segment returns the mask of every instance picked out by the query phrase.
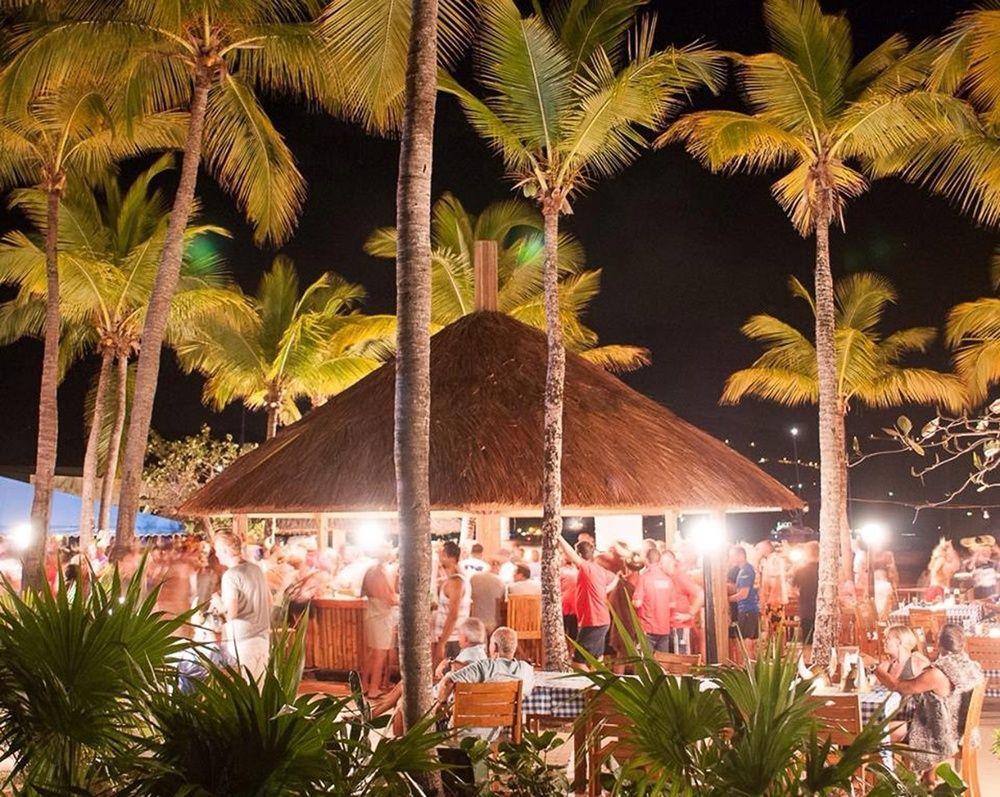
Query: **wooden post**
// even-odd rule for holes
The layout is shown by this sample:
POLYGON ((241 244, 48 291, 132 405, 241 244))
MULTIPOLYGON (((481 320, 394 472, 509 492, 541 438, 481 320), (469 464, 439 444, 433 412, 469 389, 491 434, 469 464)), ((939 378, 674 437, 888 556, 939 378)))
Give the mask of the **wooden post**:
POLYGON ((244 514, 238 514, 233 517, 233 532, 238 535, 240 539, 245 541, 248 533, 248 517, 244 514))
POLYGON ((673 548, 678 534, 678 527, 679 513, 674 510, 668 510, 664 512, 664 526, 665 544, 667 548, 673 548))
POLYGON ((477 240, 474 244, 474 306, 476 311, 498 311, 498 262, 497 243, 491 240, 477 240))
POLYGON ((710 554, 712 579, 710 584, 706 583, 706 594, 711 588, 714 611, 712 618, 706 618, 706 623, 712 621, 717 641, 717 661, 722 664, 729 660, 729 641, 728 636, 730 623, 728 593, 726 581, 728 550, 728 539, 726 533, 726 516, 724 512, 717 512, 711 514, 711 522, 720 529, 722 542, 714 552, 710 554))
POLYGON ((326 546, 326 531, 325 516, 320 513, 316 513, 313 517, 317 539, 317 550, 323 550, 326 546))
POLYGON ((484 546, 484 556, 489 556, 498 552, 502 542, 502 529, 504 518, 499 515, 491 514, 482 514, 471 517, 475 524, 476 536, 476 541, 484 546))

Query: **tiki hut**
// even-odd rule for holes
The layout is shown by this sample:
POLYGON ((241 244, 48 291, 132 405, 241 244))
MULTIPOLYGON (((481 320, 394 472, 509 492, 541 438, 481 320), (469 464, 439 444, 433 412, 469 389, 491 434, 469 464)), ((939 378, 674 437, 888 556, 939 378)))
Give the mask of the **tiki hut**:
MULTIPOLYGON (((435 334, 431 341, 430 485, 432 522, 440 530, 457 530, 482 542, 487 551, 498 548, 507 518, 539 515, 542 500, 543 398, 547 358, 546 335, 496 310, 496 292, 480 289, 497 281, 488 256, 482 259, 481 242, 477 244, 477 310, 435 334)), ((575 354, 568 353, 566 367, 562 482, 564 515, 613 519, 664 515, 669 535, 679 513, 715 513, 721 523, 725 513, 800 508, 803 503, 785 487, 729 447, 575 354)), ((393 444, 395 373, 390 361, 231 465, 186 502, 180 512, 195 516, 233 516, 239 529, 249 516, 297 519, 317 530, 321 547, 338 544, 349 529, 363 537, 370 525, 394 521, 396 502, 393 444)), ((714 579, 715 628, 719 639, 726 637, 725 584, 714 579)), ((330 619, 315 633, 343 645, 343 627, 357 628, 358 620, 330 619)), ((316 658, 335 644, 316 643, 316 658)), ((329 612, 350 610, 332 601, 329 612)), ((362 645, 357 633, 350 632, 351 645, 362 645)))

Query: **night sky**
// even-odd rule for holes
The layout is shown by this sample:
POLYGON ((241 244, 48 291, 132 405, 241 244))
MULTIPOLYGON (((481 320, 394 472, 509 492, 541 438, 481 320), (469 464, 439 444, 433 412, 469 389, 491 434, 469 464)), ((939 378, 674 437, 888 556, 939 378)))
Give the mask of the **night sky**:
MULTIPOLYGON (((588 319, 603 341, 640 344, 652 350, 653 365, 625 377, 627 382, 755 459, 791 455, 790 426, 799 426, 801 458, 816 459, 816 422, 813 408, 791 411, 752 401, 735 408, 716 405, 726 375, 749 364, 760 350, 740 337, 739 326, 753 312, 770 312, 807 326, 806 307, 789 299, 785 283, 791 273, 811 285, 813 244, 799 237, 768 191, 774 177, 712 176, 678 147, 644 154, 637 163, 578 199, 564 225, 584 243, 590 265, 603 268, 602 291, 588 319)), ((286 136, 310 187, 298 232, 283 250, 294 258, 305 281, 331 269, 367 286, 369 312, 394 311, 392 264, 365 256, 361 245, 372 228, 393 223, 397 142, 375 139, 344 123, 272 103, 274 118, 286 136)), ((940 325, 952 304, 988 294, 988 262, 997 234, 977 227, 942 200, 896 181, 883 181, 848 207, 845 232, 832 235, 834 274, 867 269, 883 273, 895 283, 901 298, 886 326, 940 325)), ((511 194, 500 163, 469 128, 452 98, 439 99, 434 171, 434 196, 452 190, 472 212, 511 194)), ((767 49, 758 0, 699 0, 695 2, 657 2, 661 42, 682 44, 705 38, 727 49, 753 53, 767 49)), ((29 465, 33 460, 41 344, 28 341, 0 350, 0 402, 8 421, 0 427, 0 464, 29 465)), ((893 32, 902 31, 913 41, 941 32, 957 14, 975 4, 956 0, 864 0, 828 2, 826 11, 845 10, 854 28, 856 52, 865 53, 893 32)), ((180 376, 171 353, 165 351, 153 426, 168 437, 192 433, 205 421, 217 431, 258 441, 264 437, 264 417, 233 407, 218 415, 200 406, 200 378, 180 376)), ((247 227, 228 199, 204 176, 199 185, 206 220, 229 227, 235 238, 219 242, 233 276, 251 291, 274 253, 254 248, 247 227)), ((75 368, 61 388, 60 467, 79 467, 83 450, 82 403, 96 360, 75 368)), ((920 486, 908 475, 909 463, 882 458, 851 476, 854 497, 918 500, 920 486)), ((921 514, 917 528, 926 539, 940 526, 953 532, 986 530, 992 522, 954 510, 921 514)), ((878 514, 910 532, 911 510, 852 504, 855 521, 878 514)), ((850 420, 849 434, 866 435, 897 415, 857 412, 850 420)), ((696 97, 698 107, 735 104, 733 93, 720 98, 696 97)), ((804 468, 805 498, 816 495, 816 474, 804 468)), ((791 467, 766 466, 787 484, 794 480, 791 467)), ((916 420, 929 411, 908 410, 916 420)))

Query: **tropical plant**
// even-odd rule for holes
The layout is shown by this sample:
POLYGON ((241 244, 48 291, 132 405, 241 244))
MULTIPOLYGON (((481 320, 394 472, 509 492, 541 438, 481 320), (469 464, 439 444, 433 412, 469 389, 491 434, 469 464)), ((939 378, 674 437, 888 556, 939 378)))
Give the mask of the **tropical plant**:
POLYGON ((256 241, 280 243, 292 232, 304 198, 304 183, 292 155, 260 103, 258 92, 316 100, 331 98, 323 45, 315 24, 314 4, 308 0, 250 0, 222 3, 188 0, 173 3, 72 0, 58 4, 58 21, 28 22, 9 40, 12 59, 2 78, 14 102, 33 87, 47 84, 82 68, 117 79, 123 86, 131 118, 141 118, 150 97, 167 107, 186 108, 188 121, 180 173, 144 325, 123 462, 114 557, 124 555, 133 540, 142 469, 158 375, 160 355, 172 297, 180 274, 185 233, 193 210, 198 166, 203 165, 230 192, 253 225, 256 241))
MULTIPOLYGON (((665 675, 644 638, 639 642, 627 641, 636 677, 620 678, 595 659, 590 662, 594 670, 588 674, 617 712, 625 716, 627 731, 621 742, 631 755, 611 763, 601 780, 612 793, 626 795, 749 795, 768 797, 798 797, 852 793, 857 772, 864 766, 875 782, 872 794, 907 796, 927 793, 910 778, 901 778, 881 764, 888 718, 874 717, 849 745, 836 747, 819 727, 814 715, 810 682, 799 679, 797 658, 786 654, 776 639, 756 659, 739 666, 706 667, 699 677, 665 675)), ((960 795, 964 787, 948 772, 950 784, 942 785, 940 795, 960 795)))
POLYGON ((1000 71, 996 43, 1000 30, 1000 6, 993 0, 979 8, 963 13, 936 45, 937 53, 927 85, 934 90, 953 93, 967 100, 976 113, 976 125, 937 136, 913 146, 904 147, 891 156, 877 160, 876 168, 884 173, 899 173, 906 179, 925 186, 934 192, 946 196, 983 224, 995 227, 1000 220, 1000 71))
MULTIPOLYGON (((945 330, 945 343, 955 351, 954 362, 956 370, 966 383, 971 403, 978 405, 986 401, 990 388, 1000 380, 1000 297, 985 297, 959 304, 949 312, 945 330)), ((991 283, 994 290, 1000 292, 1000 247, 994 253, 991 270, 991 283)))
MULTIPOLYGON (((82 550, 87 550, 93 523, 94 496, 102 448, 105 463, 97 528, 108 529, 113 487, 125 421, 129 385, 128 362, 140 348, 140 336, 170 209, 162 190, 153 188, 153 181, 172 166, 173 156, 165 155, 143 171, 123 190, 117 177, 109 171, 73 189, 61 201, 58 245, 60 250, 61 314, 66 324, 82 333, 73 337, 79 343, 65 358, 76 357, 93 347, 101 357, 89 420, 90 427, 84 459, 80 526, 82 550)), ((18 295, 0 308, 0 341, 8 341, 23 335, 37 334, 45 306, 45 255, 33 237, 14 231, 0 240, 0 281, 18 285, 18 295)), ((181 275, 171 304, 166 333, 168 342, 199 314, 212 313, 235 300, 231 291, 224 289, 220 260, 205 242, 207 234, 227 234, 218 227, 190 225, 186 230, 181 275)), ((45 230, 46 198, 37 189, 16 192, 11 203, 23 212, 36 229, 45 230)))
POLYGON ((556 551, 561 529, 561 462, 565 349, 559 291, 559 216, 571 212, 571 200, 596 180, 614 174, 635 159, 645 143, 640 129, 660 126, 683 94, 703 85, 716 89, 721 82, 719 54, 698 45, 653 53, 654 19, 635 20, 636 1, 554 3, 525 18, 512 0, 487 0, 482 5, 482 24, 475 51, 478 76, 487 93, 482 100, 450 78, 444 78, 443 89, 457 96, 471 124, 501 156, 516 186, 540 205, 544 223, 543 291, 548 347, 544 423, 543 532, 543 644, 547 666, 558 669, 568 666, 561 615, 556 551))
MULTIPOLYGON (((455 196, 447 192, 432 206, 432 276, 431 319, 434 326, 444 326, 472 312, 475 306, 474 252, 477 239, 495 241, 498 248, 498 310, 536 328, 545 329, 542 281, 544 255, 541 218, 536 209, 521 201, 511 200, 491 203, 478 215, 470 214, 455 196)), ((596 333, 583 324, 581 317, 598 293, 601 271, 584 269, 585 256, 579 241, 567 233, 561 233, 559 244, 560 305, 564 338, 569 349, 610 370, 627 371, 648 364, 649 352, 641 347, 622 345, 598 346, 596 333)), ((365 243, 365 252, 376 257, 394 259, 396 255, 396 230, 390 226, 374 230, 365 243)))
MULTIPOLYGON (((879 329, 888 306, 896 302, 897 293, 887 278, 871 273, 856 273, 837 280, 834 287, 835 317, 836 414, 837 440, 846 441, 845 419, 853 403, 876 408, 894 407, 919 402, 955 411, 966 405, 968 396, 960 379, 953 375, 901 364, 908 355, 925 353, 938 335, 933 327, 915 327, 884 334, 879 329)), ((789 406, 818 403, 817 351, 812 341, 794 326, 768 314, 752 316, 741 328, 744 335, 765 345, 766 351, 748 368, 737 371, 728 378, 720 401, 724 404, 736 404, 747 395, 789 406)), ((812 294, 794 277, 788 282, 791 295, 806 302, 815 317, 816 305, 812 294)), ((845 515, 840 524, 841 559, 851 563, 850 527, 845 515)), ((847 450, 840 448, 838 465, 847 484, 847 450)))
POLYGON ((132 782, 133 793, 147 795, 197 794, 206 797, 238 795, 270 796, 327 794, 344 797, 365 793, 378 797, 415 794, 414 777, 440 767, 433 752, 448 734, 433 730, 433 718, 427 718, 401 737, 380 736, 388 716, 373 723, 360 696, 341 698, 299 693, 305 646, 305 624, 296 630, 280 629, 273 634, 271 659, 259 685, 236 668, 203 661, 204 677, 192 679, 188 688, 178 691, 159 689, 150 702, 151 734, 146 737, 146 756, 132 782))
POLYGON ((35 186, 44 197, 44 211, 37 225, 44 235, 45 301, 42 329, 44 344, 39 405, 39 419, 32 514, 35 540, 24 555, 24 587, 38 589, 44 584, 43 563, 58 442, 57 394, 60 338, 58 243, 60 200, 67 188, 67 179, 89 176, 119 160, 151 150, 176 147, 182 139, 182 117, 174 113, 148 113, 142 121, 126 125, 121 97, 113 96, 107 88, 89 82, 65 81, 28 95, 23 104, 8 106, 0 117, 0 188, 35 186))
POLYGON ((363 288, 329 271, 300 292, 298 276, 290 258, 278 255, 261 280, 255 295, 214 315, 201 317, 189 323, 174 347, 182 367, 188 372, 198 371, 206 377, 202 400, 217 410, 238 399, 250 410, 266 410, 268 439, 274 436, 280 426, 301 418, 298 402, 306 398, 318 402, 343 390, 380 365, 379 347, 389 347, 396 322, 392 316, 364 316, 355 310, 365 296, 363 288))
POLYGON ((187 620, 184 615, 169 620, 155 610, 159 590, 145 591, 142 568, 126 585, 122 583, 116 570, 106 582, 96 581, 86 595, 61 580, 54 593, 43 589, 21 598, 6 587, 0 606, 0 751, 14 763, 4 786, 15 785, 17 793, 37 795, 122 793, 115 786, 126 778, 141 748, 139 737, 146 729, 146 709, 158 683, 169 679, 174 666, 169 660, 189 643, 176 634, 187 620))
POLYGON ((868 180, 858 168, 869 166, 873 160, 973 125, 968 106, 950 96, 921 88, 932 67, 935 51, 928 43, 910 48, 902 35, 893 35, 860 60, 854 60, 850 25, 843 15, 824 15, 817 0, 764 0, 764 21, 774 51, 750 56, 735 55, 738 82, 751 112, 720 110, 693 112, 680 119, 658 139, 658 145, 683 141, 689 152, 711 170, 756 172, 792 166, 771 188, 799 234, 815 237, 816 346, 818 362, 821 478, 820 537, 822 547, 816 635, 816 653, 822 662, 837 639, 837 602, 840 524, 845 514, 846 488, 838 463, 845 441, 838 438, 834 292, 829 249, 829 230, 834 221, 842 221, 845 204, 868 189, 868 180))
POLYGON ((211 428, 204 423, 197 434, 174 440, 165 439, 154 431, 151 435, 143 477, 143 490, 141 496, 143 511, 176 516, 179 508, 191 495, 228 467, 235 459, 253 449, 255 444, 239 444, 228 434, 221 438, 213 437, 211 428))

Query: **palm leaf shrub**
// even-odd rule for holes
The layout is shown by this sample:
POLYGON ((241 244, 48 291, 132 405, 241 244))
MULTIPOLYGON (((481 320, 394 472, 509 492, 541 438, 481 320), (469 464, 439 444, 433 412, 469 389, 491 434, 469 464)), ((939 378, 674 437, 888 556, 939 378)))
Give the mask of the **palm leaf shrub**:
POLYGON ((433 730, 431 716, 397 739, 378 734, 388 717, 374 724, 351 698, 297 694, 304 658, 304 625, 297 630, 274 634, 270 664, 260 685, 245 678, 237 668, 205 662, 207 676, 186 693, 155 692, 150 708, 152 732, 139 774, 129 787, 132 793, 153 797, 182 794, 203 797, 268 797, 325 794, 347 797, 360 794, 384 797, 417 793, 414 776, 438 768, 433 752, 447 735, 433 730))
POLYGON ((44 590, 20 598, 8 586, 0 603, 0 754, 13 760, 13 768, 7 782, 23 794, 111 794, 140 749, 138 738, 145 730, 145 708, 156 691, 153 685, 170 683, 172 669, 169 661, 188 643, 175 635, 187 617, 167 618, 155 610, 158 590, 143 594, 143 568, 125 585, 116 570, 109 579, 95 582, 87 595, 70 589, 61 580, 55 592, 44 590))

